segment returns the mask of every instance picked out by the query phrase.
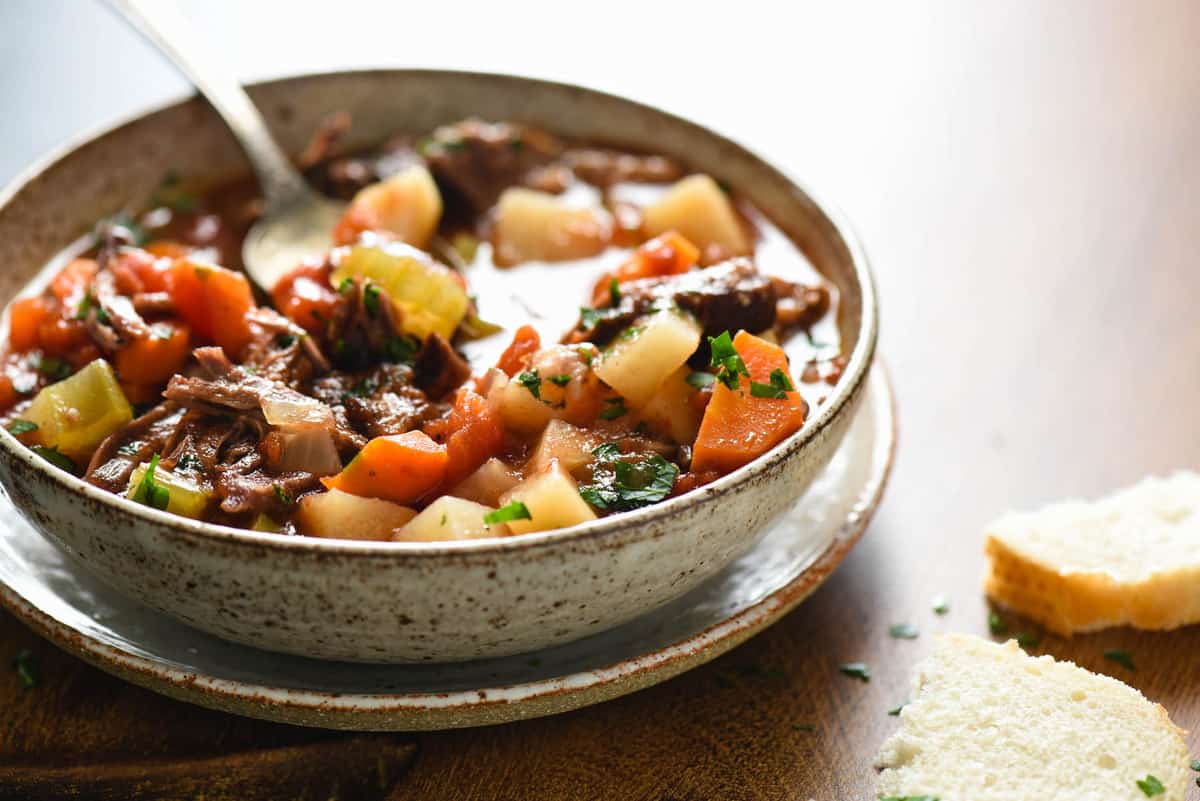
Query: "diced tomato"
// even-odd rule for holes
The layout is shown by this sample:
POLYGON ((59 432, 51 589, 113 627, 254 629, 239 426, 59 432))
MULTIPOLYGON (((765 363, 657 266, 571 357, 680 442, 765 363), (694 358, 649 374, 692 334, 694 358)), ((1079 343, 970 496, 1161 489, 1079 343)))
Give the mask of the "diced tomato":
POLYGON ((275 308, 294 322, 313 333, 319 332, 331 318, 339 302, 339 295, 330 285, 328 266, 308 263, 300 266, 280 279, 272 290, 272 297, 275 308))
POLYGON ((530 325, 526 324, 520 327, 515 333, 512 342, 499 358, 496 366, 510 377, 525 369, 529 362, 529 356, 541 348, 540 337, 537 331, 530 325))
POLYGON ((696 246, 680 234, 672 230, 650 240, 640 246, 630 259, 612 271, 602 275, 593 290, 592 305, 598 307, 610 305, 611 283, 615 278, 618 284, 643 278, 658 277, 685 273, 697 264, 700 252, 696 246))
POLYGON ((85 295, 88 286, 97 272, 97 264, 95 260, 84 258, 77 258, 68 263, 51 281, 51 291, 64 309, 73 310, 77 308, 85 295))
POLYGON ((52 303, 42 296, 22 298, 13 302, 10 307, 10 321, 9 344, 13 351, 24 351, 39 347, 39 330, 43 322, 54 314, 52 303))
POLYGON ((403 504, 413 504, 443 482, 447 465, 447 449, 420 431, 411 431, 404 434, 377 437, 369 441, 354 459, 337 475, 322 480, 326 487, 361 496, 379 498, 403 504))
POLYGON ((503 444, 503 430, 499 417, 484 398, 467 387, 458 389, 451 414, 441 427, 448 458, 443 487, 451 488, 500 451, 503 444))
POLYGON ((236 360, 251 338, 252 333, 246 314, 256 307, 249 283, 244 275, 217 266, 195 262, 188 259, 179 259, 171 264, 168 290, 174 301, 178 314, 190 327, 194 335, 199 339, 213 342, 223 348, 229 357, 236 360))
POLYGON ((123 385, 144 385, 159 387, 174 375, 182 370, 190 354, 190 333, 186 325, 165 323, 152 324, 150 335, 127 343, 115 355, 114 366, 123 385))
POLYGON ((133 273, 140 285, 140 291, 149 292, 162 292, 168 290, 173 259, 148 249, 124 248, 115 254, 111 262, 112 268, 118 276, 118 290, 128 295, 121 287, 121 273, 133 273))

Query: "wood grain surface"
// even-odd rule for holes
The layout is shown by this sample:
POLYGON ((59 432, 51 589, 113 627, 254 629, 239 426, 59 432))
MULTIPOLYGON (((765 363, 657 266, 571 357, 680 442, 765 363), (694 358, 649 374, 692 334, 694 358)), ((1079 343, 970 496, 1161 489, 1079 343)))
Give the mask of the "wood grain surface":
MULTIPOLYGON (((874 797, 873 756, 897 721, 886 710, 907 697, 910 668, 942 629, 988 634, 980 530, 995 514, 1068 496, 1092 495, 1200 461, 1200 259, 1200 3, 1071 2, 1048 4, 891 4, 799 9, 786 20, 742 3, 735 18, 680 20, 672 10, 622 5, 589 24, 594 43, 643 34, 644 41, 689 41, 687 67, 665 62, 651 80, 627 50, 579 44, 573 26, 533 28, 509 43, 494 41, 497 27, 533 13, 521 4, 481 4, 460 52, 448 52, 443 36, 415 46, 404 62, 554 75, 637 96, 718 126, 832 193, 857 225, 880 278, 883 315, 882 353, 895 379, 901 423, 899 456, 887 498, 861 544, 816 596, 765 633, 705 668, 629 697, 559 717, 485 729, 418 735, 351 736, 249 721, 186 706, 114 680, 43 643, 7 616, 0 616, 0 665, 27 647, 40 658, 42 682, 24 691, 11 671, 0 676, 0 799, 81 798, 538 799, 860 799, 874 797), (839 663, 868 663, 869 684, 838 674, 839 663), (918 624, 917 640, 891 639, 889 624, 918 624), (935 616, 929 605, 938 592, 950 598, 950 614, 935 616)), ((107 37, 127 36, 107 18, 88 25, 84 5, 13 0, 0 14, 3 104, 12 121, 3 136, 10 153, 47 148, 59 137, 180 88, 147 68, 138 81, 105 83, 115 67, 95 55, 107 37), (31 44, 54 29, 77 60, 38 53, 31 44), (87 83, 71 77, 70 66, 95 72, 87 83), (38 34, 17 38, 16 21, 38 34)), ((1165 706, 1200 755, 1200 626, 1164 634, 1117 630, 1066 640, 1045 635, 1037 650, 1116 676, 1165 706), (1106 647, 1131 651, 1136 672, 1102 658, 1106 647)), ((386 60, 387 25, 366 25, 360 42, 329 44, 310 15, 289 14, 281 31, 299 46, 251 47, 272 12, 220 4, 188 4, 205 35, 225 35, 248 75, 386 60)), ((123 37, 118 67, 156 63, 123 37)), ((432 25, 433 3, 408 22, 432 25)), ((1011 617, 1012 632, 1033 629, 1011 617)))

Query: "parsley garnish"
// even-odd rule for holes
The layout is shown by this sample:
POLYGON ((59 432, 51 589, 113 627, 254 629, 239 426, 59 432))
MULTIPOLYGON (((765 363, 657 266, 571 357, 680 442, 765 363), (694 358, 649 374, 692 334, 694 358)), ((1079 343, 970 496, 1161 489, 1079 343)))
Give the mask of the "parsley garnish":
POLYGON ((988 613, 988 625, 990 633, 994 636, 1001 636, 1008 632, 1008 627, 1006 622, 1002 619, 998 613, 993 611, 988 613))
POLYGON ((1119 649, 1109 649, 1104 651, 1103 655, 1105 659, 1115 662, 1123 666, 1132 671, 1136 670, 1131 653, 1127 651, 1119 649))
POLYGON ((1195 771, 1200 772, 1200 760, 1192 760, 1190 764, 1191 770, 1195 771))
POLYGON ((7 427, 8 431, 14 435, 18 436, 38 429, 38 425, 30 421, 22 419, 13 419, 7 427))
POLYGON ((710 373, 696 371, 698 372, 692 372, 687 376, 686 380, 689 385, 697 389, 701 389, 712 386, 716 382, 716 377, 710 373))
POLYGON ((64 360, 52 357, 41 356, 37 356, 31 359, 31 366, 38 372, 52 381, 58 381, 66 378, 70 376, 72 372, 72 368, 70 364, 64 360))
POLYGON ((591 367, 593 359, 593 354, 591 348, 584 346, 578 346, 577 352, 582 360, 583 360, 586 366, 591 367))
POLYGON ((139 452, 143 444, 140 440, 134 440, 123 444, 118 447, 116 452, 121 455, 128 456, 136 456, 139 452))
POLYGON ((888 710, 887 714, 890 716, 899 716, 903 708, 909 703, 907 702, 902 702, 888 710))
POLYGON ((388 339, 385 345, 386 357, 391 361, 401 363, 412 363, 420 347, 420 343, 411 337, 397 336, 388 339))
POLYGON ((641 332, 645 330, 645 326, 632 326, 625 329, 619 334, 618 338, 622 340, 631 340, 636 338, 641 332))
POLYGON ((619 309, 609 308, 596 309, 585 307, 580 307, 580 322, 581 328, 586 329, 594 328, 599 322, 616 318, 620 313, 619 309))
POLYGON ((540 377, 537 370, 531 371, 524 371, 516 376, 516 380, 529 391, 534 398, 541 400, 540 391, 542 379, 540 377))
POLYGON ((14 657, 13 666, 16 672, 20 684, 23 689, 30 689, 36 686, 40 680, 40 673, 38 661, 31 651, 23 649, 14 657))
POLYGON ((620 303, 621 295, 618 279, 612 278, 609 283, 610 305, 614 307, 620 303))
POLYGON ((584 500, 597 509, 616 511, 629 511, 659 502, 669 495, 679 472, 678 466, 668 461, 658 454, 636 461, 619 460, 620 450, 614 443, 606 443, 591 451, 597 463, 593 470, 593 483, 579 487, 579 491, 584 500))
POLYGON ((349 394, 355 397, 364 397, 370 395, 377 389, 378 385, 377 381, 369 377, 365 377, 361 379, 350 389, 349 394))
POLYGON ((344 277, 337 287, 338 293, 344 295, 352 289, 354 285, 354 280, 350 277, 344 277))
POLYGON ((278 348, 283 349, 291 347, 296 341, 296 336, 288 333, 281 333, 276 338, 275 343, 278 348))
POLYGON ((1040 635, 1036 632, 1019 632, 1016 637, 1019 646, 1024 649, 1034 648, 1038 646, 1040 642, 1040 635))
POLYGON ((919 631, 916 626, 908 623, 901 623, 889 626, 889 633, 891 637, 901 639, 916 639, 919 635, 919 631))
POLYGON ((785 372, 779 368, 775 368, 770 375, 768 385, 751 381, 751 395, 754 397, 776 399, 786 399, 788 393, 794 391, 794 386, 785 372))
POLYGON ((526 505, 520 501, 513 501, 505 506, 484 515, 483 520, 485 526, 489 526, 500 523, 519 520, 527 520, 532 519, 531 515, 526 505))
POLYGON ((935 614, 942 615, 949 613, 950 609, 950 604, 949 600, 945 594, 939 594, 932 599, 932 610, 935 614))
POLYGON ((870 671, 867 665, 863 663, 846 663, 839 666, 839 671, 845 675, 866 682, 870 682, 870 671))
POLYGON ((191 472, 199 472, 203 470, 203 463, 197 455, 189 452, 182 455, 176 462, 176 469, 191 472))
POLYGON ((78 306, 75 316, 75 320, 85 320, 90 310, 95 309, 97 320, 103 324, 107 324, 111 321, 103 308, 99 305, 94 296, 89 290, 85 293, 78 306))
POLYGON ((133 493, 132 500, 159 510, 165 510, 170 503, 170 493, 168 488, 159 484, 155 479, 155 475, 159 462, 159 455, 154 453, 143 476, 133 493))
POLYGON ((379 287, 374 284, 368 283, 363 290, 363 305, 370 317, 374 318, 378 316, 380 303, 379 299, 380 291, 379 287))
POLYGON ((566 374, 561 374, 559 375, 552 376, 546 379, 547 380, 559 387, 565 387, 571 380, 571 376, 566 374))
POLYGON ((60 452, 56 446, 50 447, 36 445, 31 447, 32 451, 53 465, 68 472, 75 473, 77 469, 75 462, 68 456, 60 452))
POLYGON ((1165 792, 1165 788, 1161 781, 1152 774, 1148 774, 1145 779, 1136 781, 1138 788, 1148 797, 1162 794, 1165 792))
POLYGON ((279 483, 274 483, 272 486, 276 498, 281 505, 285 507, 289 507, 294 503, 294 499, 290 493, 279 483))
POLYGON ((599 413, 599 417, 604 420, 613 420, 626 414, 627 410, 624 404, 624 398, 609 398, 605 400, 605 408, 599 413))
POLYGON ((749 372, 744 362, 734 349, 729 332, 725 331, 717 337, 708 337, 711 354, 710 366, 716 370, 716 378, 731 389, 739 389, 739 375, 749 376, 749 372))

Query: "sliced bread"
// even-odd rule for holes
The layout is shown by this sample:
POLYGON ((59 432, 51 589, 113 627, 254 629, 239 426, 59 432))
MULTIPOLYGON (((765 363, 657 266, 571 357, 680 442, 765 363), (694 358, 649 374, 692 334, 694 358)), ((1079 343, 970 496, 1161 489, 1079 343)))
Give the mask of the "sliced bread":
POLYGON ((1072 501, 1055 504, 1034 512, 1008 514, 988 527, 985 549, 989 564, 984 590, 996 602, 1030 618, 1062 635, 1126 624, 1145 629, 1167 629, 1200 622, 1200 474, 1179 472, 1167 478, 1151 478, 1094 502, 1072 501))
POLYGON ((1003 645, 966 635, 952 634, 938 637, 933 655, 916 667, 913 699, 900 712, 901 729, 881 747, 879 797, 930 797, 946 801, 1031 801, 1036 798, 1069 801, 1144 801, 1152 793, 1156 801, 1184 801, 1191 773, 1182 731, 1172 724, 1164 709, 1121 682, 1045 656, 1028 657, 1013 640, 1003 645))

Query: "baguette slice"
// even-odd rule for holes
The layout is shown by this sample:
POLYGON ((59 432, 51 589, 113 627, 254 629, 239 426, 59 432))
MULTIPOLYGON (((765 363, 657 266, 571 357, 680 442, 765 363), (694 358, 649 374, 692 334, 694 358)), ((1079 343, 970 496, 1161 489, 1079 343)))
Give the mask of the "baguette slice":
POLYGON ((989 526, 985 547, 989 565, 984 591, 999 604, 1031 618, 1060 635, 1126 624, 1145 629, 1168 629, 1200 622, 1200 474, 1179 472, 1167 478, 1147 478, 1140 483, 1093 502, 1067 501, 1031 513, 1009 514, 989 526))
POLYGON ((952 634, 938 637, 933 655, 916 667, 913 700, 900 710, 901 730, 884 743, 879 758, 879 797, 932 796, 944 801, 1031 801, 1035 799, 1060 799, 1074 801, 1147 801, 1137 782, 1152 776, 1166 788, 1154 801, 1184 801, 1191 773, 1182 731, 1172 724, 1164 709, 1121 682, 1045 656, 1027 656, 1013 640, 1001 645, 968 635, 952 634))

